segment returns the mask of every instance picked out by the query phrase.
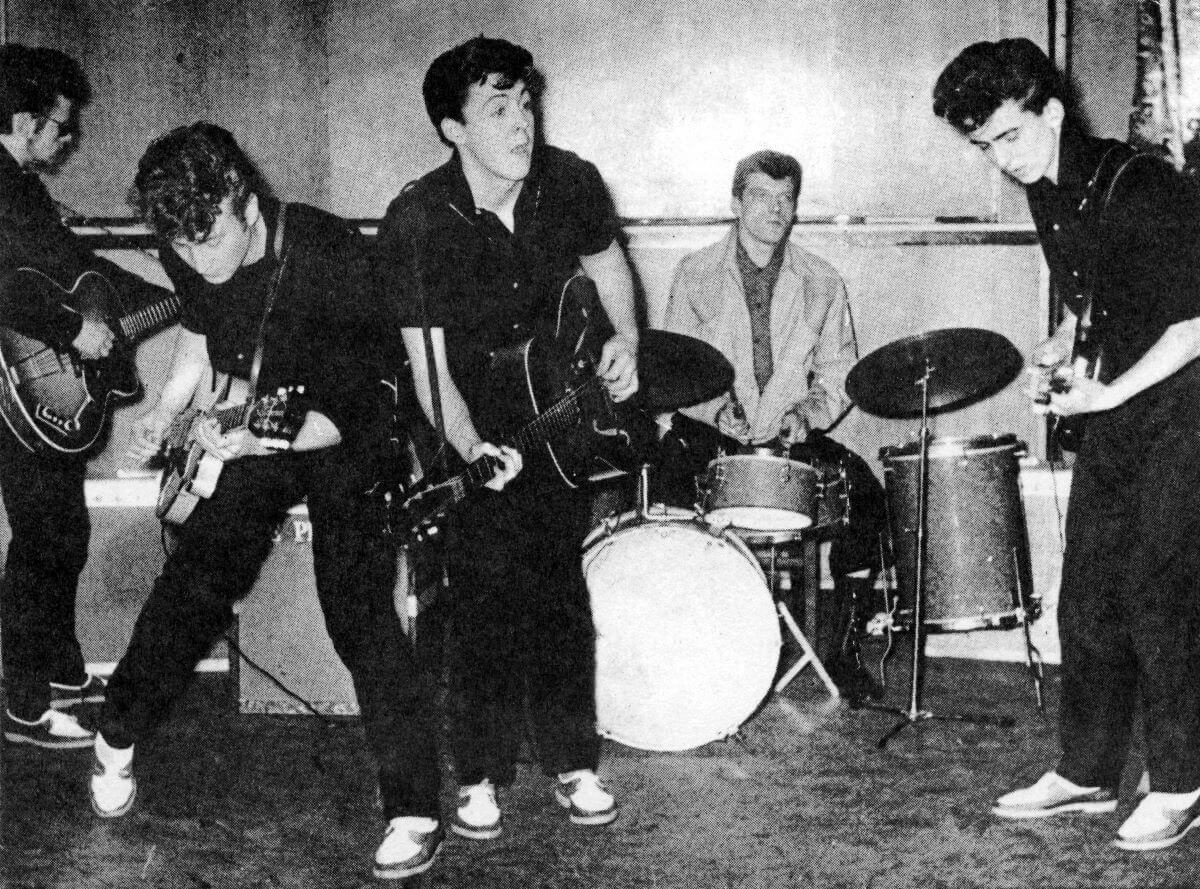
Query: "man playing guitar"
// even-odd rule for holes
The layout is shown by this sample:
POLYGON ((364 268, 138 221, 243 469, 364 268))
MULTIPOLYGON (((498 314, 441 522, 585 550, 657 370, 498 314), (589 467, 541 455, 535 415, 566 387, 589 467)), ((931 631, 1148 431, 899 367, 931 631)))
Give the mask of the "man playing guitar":
POLYGON ((1073 468, 1058 616, 1062 652, 1061 759, 1033 785, 1001 795, 991 811, 1004 818, 1039 818, 1066 812, 1114 812, 1138 702, 1143 713, 1150 790, 1120 827, 1114 844, 1126 850, 1147 851, 1172 845, 1200 820, 1200 541, 1194 525, 1200 510, 1200 364, 1200 260, 1196 246, 1200 208, 1185 181, 1159 154, 1137 153, 1122 143, 1085 137, 1068 115, 1061 78, 1043 52, 1027 39, 969 45, 941 74, 934 89, 934 113, 950 122, 1004 172, 1024 186, 1055 288, 1065 303, 1065 319, 1052 336, 1034 349, 1033 363, 1050 369, 1070 358, 1078 317, 1085 314, 1104 349, 1103 377, 1075 376, 1064 391, 1031 390, 1057 416, 1090 415, 1073 468))
POLYGON ((178 533, 178 541, 137 620, 128 649, 113 674, 96 739, 97 768, 90 782, 93 809, 104 818, 124 815, 134 803, 137 787, 132 772, 133 748, 161 724, 171 703, 182 693, 197 662, 230 624, 233 604, 249 591, 271 546, 273 532, 289 508, 305 497, 313 527, 313 558, 317 593, 333 645, 352 677, 367 737, 379 765, 380 802, 389 827, 373 861, 377 876, 402 879, 429 868, 440 842, 435 721, 428 716, 429 699, 392 602, 396 567, 394 544, 383 534, 383 520, 365 496, 384 457, 389 430, 385 384, 400 363, 398 330, 390 329, 375 294, 368 243, 350 224, 303 204, 282 205, 270 198, 256 171, 228 131, 200 122, 171 132, 150 145, 140 162, 134 188, 140 212, 161 240, 160 257, 184 304, 182 326, 161 400, 138 421, 132 451, 142 460, 156 454, 171 420, 187 407, 210 366, 216 373, 249 380, 251 393, 302 392, 290 405, 289 434, 263 438, 244 425, 224 431, 214 419, 197 425, 196 440, 225 465, 211 498, 200 501, 178 533))
MULTIPOLYGON (((90 528, 84 492, 87 452, 63 454, 50 450, 31 450, 6 423, 0 423, 0 488, 12 533, 0 595, 0 625, 3 629, 3 670, 6 704, 3 720, 4 739, 48 749, 91 747, 92 735, 65 707, 103 700, 104 680, 87 674, 75 631, 75 604, 79 577, 87 558, 90 528)), ((0 48, 0 215, 0 320, 21 334, 86 361, 105 358, 114 345, 114 333, 108 327, 15 283, 21 273, 51 279, 65 295, 84 273, 99 272, 135 303, 158 301, 170 294, 92 254, 65 225, 38 172, 55 172, 66 157, 78 131, 78 112, 90 99, 90 86, 78 65, 64 54, 50 49, 9 44, 0 48)))
POLYGON ((593 281, 616 334, 605 342, 596 369, 613 399, 624 400, 636 392, 638 334, 633 307, 631 273, 618 241, 618 222, 597 169, 569 152, 536 142, 533 105, 540 85, 529 52, 506 41, 477 37, 435 59, 422 87, 427 110, 439 135, 454 151, 448 162, 409 186, 391 203, 379 234, 382 287, 396 302, 419 400, 435 426, 434 379, 448 443, 465 462, 491 454, 501 469, 454 525, 449 559, 456 637, 453 678, 456 716, 452 738, 461 790, 451 830, 466 837, 488 840, 502 831, 495 787, 512 781, 526 692, 543 769, 555 778, 556 797, 576 824, 607 824, 616 817, 616 803, 596 776, 599 752, 594 706, 594 632, 578 554, 586 529, 586 498, 564 487, 543 449, 523 454, 498 442, 518 424, 524 392, 506 388, 493 371, 494 354, 553 325, 559 291, 579 266, 593 281), (432 378, 427 355, 431 353, 438 373, 432 378))

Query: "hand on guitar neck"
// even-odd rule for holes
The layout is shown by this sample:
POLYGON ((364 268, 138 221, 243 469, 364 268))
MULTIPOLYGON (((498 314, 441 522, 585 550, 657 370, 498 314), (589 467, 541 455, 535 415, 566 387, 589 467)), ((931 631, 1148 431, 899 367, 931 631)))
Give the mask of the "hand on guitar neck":
POLYGON ((482 458, 496 472, 490 480, 484 483, 484 487, 500 491, 520 473, 523 467, 523 457, 519 451, 509 446, 498 446, 488 442, 479 442, 470 448, 467 457, 468 463, 474 463, 482 458))

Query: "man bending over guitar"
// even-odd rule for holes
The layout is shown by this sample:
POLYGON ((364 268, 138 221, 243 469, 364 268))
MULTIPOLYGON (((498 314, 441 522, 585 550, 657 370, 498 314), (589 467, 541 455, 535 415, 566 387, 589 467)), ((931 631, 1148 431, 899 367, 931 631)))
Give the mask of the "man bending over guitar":
POLYGON ((5 355, 5 376, 0 395, 0 487, 12 535, 0 591, 5 707, 3 726, 5 740, 51 749, 91 747, 93 736, 66 708, 103 699, 104 680, 87 674, 75 631, 75 608, 78 580, 88 554, 89 521, 83 487, 88 449, 102 431, 103 409, 98 410, 92 435, 76 449, 55 448, 39 438, 33 417, 38 405, 21 403, 9 386, 28 379, 36 386, 43 358, 73 383, 77 366, 106 358, 114 346, 114 331, 97 318, 83 315, 71 301, 76 282, 106 279, 135 304, 165 299, 171 295, 93 254, 62 222, 58 209, 37 172, 56 172, 77 135, 79 110, 89 101, 91 88, 76 62, 55 50, 10 44, 0 50, 0 208, 0 341, 19 339, 35 345, 27 360, 10 365, 13 356, 5 355))
POLYGON ((536 142, 533 105, 539 86, 530 53, 505 41, 478 37, 441 55, 432 64, 422 85, 426 108, 441 139, 454 150, 450 160, 408 187, 391 203, 379 234, 380 266, 384 286, 396 303, 421 405, 436 426, 427 350, 432 352, 447 441, 464 461, 490 454, 500 468, 481 496, 469 503, 454 529, 450 567, 456 638, 453 684, 456 702, 453 742, 461 790, 451 830, 472 839, 490 839, 502 831, 495 787, 512 781, 527 692, 542 768, 555 779, 556 798, 577 824, 607 824, 616 817, 616 803, 596 775, 599 752, 594 705, 594 631, 580 564, 580 547, 586 532, 587 499, 563 486, 544 447, 523 454, 501 442, 528 409, 523 382, 499 378, 495 357, 554 324, 560 290, 579 266, 592 278, 616 333, 604 343, 595 369, 614 400, 624 400, 636 392, 638 335, 633 306, 631 273, 617 239, 620 228, 596 167, 569 152, 536 142))
POLYGON ((1141 852, 1171 846, 1200 818, 1200 533, 1200 410, 1200 258, 1197 239, 1200 208, 1182 177, 1160 155, 1138 153, 1122 142, 1085 137, 1068 115, 1061 77, 1041 50, 1027 39, 969 45, 941 74, 934 89, 933 111, 966 136, 988 159, 1025 188, 1056 292, 1065 305, 1064 322, 1033 353, 1034 363, 1047 368, 1068 360, 1076 330, 1090 321, 1090 333, 1104 348, 1100 379, 1076 374, 1065 392, 1038 385, 1029 394, 1047 399, 1049 411, 1061 417, 1090 414, 1073 469, 1058 614, 1062 650, 1061 759, 1035 783, 999 797, 991 812, 1005 818, 1039 818, 1066 812, 1113 813, 1129 748, 1135 709, 1141 704, 1150 790, 1120 827, 1114 845, 1141 852))
POLYGON ((183 692, 196 663, 230 624, 233 603, 249 591, 271 546, 273 532, 290 507, 306 497, 312 523, 316 588, 330 637, 353 680, 368 740, 377 758, 386 835, 375 856, 375 873, 382 877, 407 877, 429 867, 440 842, 435 724, 428 716, 426 695, 393 605, 395 551, 365 497, 388 437, 383 379, 392 378, 400 360, 398 330, 389 330, 375 294, 369 246, 351 224, 303 204, 282 205, 271 199, 253 167, 227 130, 200 122, 171 132, 150 145, 140 162, 133 190, 140 212, 161 240, 161 261, 184 301, 182 327, 160 402, 139 420, 132 451, 142 459, 157 452, 172 421, 188 405, 210 365, 217 374, 248 380, 250 394, 304 393, 288 401, 282 420, 255 430, 254 422, 227 429, 212 419, 195 424, 196 441, 225 464, 212 497, 198 501, 137 620, 128 649, 112 675, 95 745, 98 766, 89 786, 94 810, 103 817, 123 816, 135 802, 136 783, 131 770, 134 747, 163 722, 170 704, 183 692))

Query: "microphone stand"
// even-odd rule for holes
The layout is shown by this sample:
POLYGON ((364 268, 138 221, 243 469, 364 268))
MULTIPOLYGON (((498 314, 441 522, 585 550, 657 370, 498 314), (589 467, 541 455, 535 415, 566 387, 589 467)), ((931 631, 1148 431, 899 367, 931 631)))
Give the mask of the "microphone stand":
POLYGON ((907 727, 931 720, 977 724, 988 724, 995 721, 982 716, 953 714, 937 715, 921 707, 922 674, 925 634, 923 625, 924 615, 928 482, 929 418, 929 383, 935 369, 926 357, 924 372, 914 385, 921 387, 921 417, 918 473, 916 571, 912 620, 913 624, 912 661, 910 673, 909 706, 905 709, 880 704, 866 703, 863 708, 901 715, 901 720, 877 742, 877 749, 884 749, 889 741, 907 727))

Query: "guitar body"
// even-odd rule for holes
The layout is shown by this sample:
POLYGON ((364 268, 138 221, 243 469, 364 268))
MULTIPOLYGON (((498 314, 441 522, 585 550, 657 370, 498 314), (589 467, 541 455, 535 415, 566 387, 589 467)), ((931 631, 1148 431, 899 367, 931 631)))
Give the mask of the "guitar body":
MULTIPOLYGON (((1096 311, 1094 301, 1090 299, 1077 322, 1071 358, 1068 364, 1070 371, 1065 382, 1058 386, 1052 379, 1051 388, 1058 391, 1068 391, 1072 380, 1084 378, 1104 382, 1104 351, 1101 336, 1103 310, 1096 311)), ((1055 417, 1054 439, 1063 451, 1076 452, 1081 445, 1088 418, 1087 414, 1055 417)))
MULTIPOLYGON (((50 450, 65 453, 80 453, 91 447, 100 437, 113 405, 140 397, 143 391, 134 361, 134 341, 124 332, 129 325, 119 294, 101 273, 89 271, 80 276, 69 291, 62 288, 53 279, 33 269, 21 268, 13 276, 7 286, 37 293, 40 297, 57 302, 88 320, 106 324, 114 333, 114 345, 107 358, 87 361, 71 350, 61 351, 11 328, 0 326, 0 414, 16 437, 31 451, 50 450)), ((158 313, 150 309, 156 323, 170 321, 177 311, 177 301, 167 299, 158 313)))
POLYGON ((215 418, 223 433, 241 425, 249 426, 257 435, 269 434, 289 440, 295 437, 301 421, 285 420, 293 390, 289 389, 257 399, 253 404, 248 404, 249 387, 245 380, 231 379, 228 392, 219 405, 190 409, 176 417, 164 441, 165 464, 156 507, 156 515, 164 524, 178 526, 185 524, 201 501, 210 498, 217 488, 225 463, 207 451, 196 441, 196 430, 200 424, 215 418))
POLYGON ((550 336, 537 336, 517 347, 497 351, 492 367, 505 385, 523 392, 526 412, 516 425, 541 422, 545 429, 539 446, 544 448, 563 482, 573 488, 588 480, 596 480, 628 472, 638 466, 637 444, 651 434, 649 418, 636 411, 625 411, 613 403, 604 387, 593 383, 603 345, 613 332, 600 306, 594 283, 584 275, 576 275, 567 282, 561 293, 557 322, 550 336))

